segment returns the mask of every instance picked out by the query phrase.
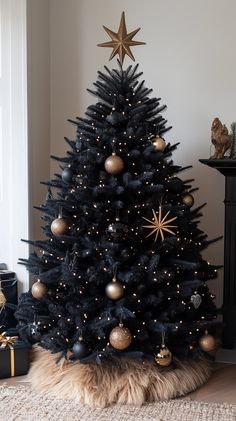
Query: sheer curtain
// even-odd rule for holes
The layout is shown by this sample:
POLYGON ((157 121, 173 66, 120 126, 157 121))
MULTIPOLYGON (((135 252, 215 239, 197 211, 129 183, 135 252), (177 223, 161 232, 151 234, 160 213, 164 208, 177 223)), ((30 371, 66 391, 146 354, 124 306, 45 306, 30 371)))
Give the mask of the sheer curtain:
POLYGON ((26 0, 0 0, 0 262, 7 262, 9 269, 15 270, 24 290, 28 288, 28 276, 25 268, 17 264, 18 257, 28 257, 28 247, 25 243, 21 242, 21 238, 28 238, 29 213, 28 208, 28 151, 27 128, 27 68, 26 53, 27 49, 26 34, 26 0))

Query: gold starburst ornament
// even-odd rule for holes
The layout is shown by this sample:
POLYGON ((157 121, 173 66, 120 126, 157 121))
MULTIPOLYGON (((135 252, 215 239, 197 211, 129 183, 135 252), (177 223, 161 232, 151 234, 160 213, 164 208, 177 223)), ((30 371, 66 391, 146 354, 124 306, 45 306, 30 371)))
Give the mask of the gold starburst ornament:
POLYGON ((108 28, 104 26, 103 27, 111 39, 111 41, 98 44, 99 47, 104 47, 113 48, 110 58, 110 60, 114 58, 117 54, 118 55, 122 65, 126 54, 134 61, 135 60, 130 48, 131 47, 145 44, 145 42, 134 41, 133 38, 137 33, 141 29, 139 28, 129 33, 127 33, 125 18, 125 14, 123 11, 122 13, 119 27, 118 32, 114 32, 108 28))
POLYGON ((144 217, 142 218, 151 224, 147 225, 143 225, 143 227, 148 229, 152 231, 146 236, 146 238, 152 235, 155 235, 155 242, 157 241, 159 234, 160 236, 162 241, 164 240, 166 233, 169 233, 173 235, 176 235, 174 231, 172 229, 178 227, 175 225, 171 225, 171 223, 177 219, 177 217, 169 218, 168 220, 169 210, 163 217, 162 214, 162 208, 161 204, 159 207, 159 211, 157 214, 154 209, 152 209, 153 217, 152 221, 144 217))

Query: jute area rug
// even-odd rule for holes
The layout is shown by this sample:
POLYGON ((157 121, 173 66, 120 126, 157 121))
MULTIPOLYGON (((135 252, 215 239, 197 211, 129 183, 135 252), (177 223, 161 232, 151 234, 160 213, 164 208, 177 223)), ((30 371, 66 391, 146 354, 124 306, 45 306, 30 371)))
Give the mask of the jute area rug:
POLYGON ((236 405, 222 404, 210 404, 181 399, 177 399, 153 404, 148 404, 141 407, 124 405, 122 406, 115 405, 111 407, 103 409, 92 408, 88 406, 83 406, 74 400, 61 400, 49 395, 47 396, 34 392, 27 386, 18 385, 17 387, 5 386, 0 386, 0 420, 3 421, 236 421, 236 405))

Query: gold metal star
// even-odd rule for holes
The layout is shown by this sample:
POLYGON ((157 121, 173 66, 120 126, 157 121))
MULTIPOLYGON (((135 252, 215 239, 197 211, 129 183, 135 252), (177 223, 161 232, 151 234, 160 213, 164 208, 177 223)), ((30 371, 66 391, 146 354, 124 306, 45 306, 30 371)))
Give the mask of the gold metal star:
POLYGON ((109 47, 113 48, 110 58, 110 61, 118 53, 121 63, 123 64, 124 58, 126 54, 134 61, 135 61, 134 57, 131 51, 130 46, 142 45, 146 43, 144 42, 133 41, 132 38, 136 35, 140 28, 137 29, 129 33, 127 33, 126 25, 125 20, 125 14, 126 13, 122 12, 119 28, 117 33, 114 32, 107 28, 108 27, 103 26, 104 29, 110 37, 112 41, 106 42, 97 45, 100 47, 109 47))
POLYGON ((178 227, 174 225, 170 225, 170 223, 177 219, 177 217, 175 217, 168 219, 167 218, 170 212, 170 211, 167 212, 163 218, 162 217, 162 206, 159 206, 159 211, 158 215, 152 208, 153 217, 154 219, 150 220, 144 217, 142 218, 146 220, 146 221, 150 223, 150 225, 146 225, 142 227, 146 228, 151 229, 151 231, 147 236, 146 238, 152 235, 153 234, 155 234, 155 240, 154 240, 156 243, 159 233, 163 242, 164 239, 164 232, 167 232, 176 235, 170 228, 176 228, 178 227))

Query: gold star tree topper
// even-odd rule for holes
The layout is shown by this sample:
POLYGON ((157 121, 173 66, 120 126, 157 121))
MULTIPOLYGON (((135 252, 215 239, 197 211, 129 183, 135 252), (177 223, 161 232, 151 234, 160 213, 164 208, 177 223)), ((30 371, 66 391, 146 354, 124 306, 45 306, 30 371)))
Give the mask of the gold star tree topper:
POLYGON ((151 231, 147 236, 146 238, 154 234, 155 234, 155 240, 154 240, 156 243, 159 233, 163 242, 164 239, 164 233, 167 232, 176 235, 171 229, 172 228, 177 228, 177 226, 175 225, 171 225, 169 224, 178 218, 176 217, 175 217, 168 219, 167 218, 170 212, 169 210, 163 218, 162 215, 162 206, 159 206, 159 210, 158 215, 152 208, 153 217, 152 221, 144 217, 142 218, 146 220, 146 221, 150 223, 150 225, 145 225, 142 227, 150 229, 151 231))
POLYGON ((146 42, 133 41, 133 38, 141 28, 139 28, 129 33, 127 33, 125 18, 125 14, 126 13, 122 12, 119 28, 117 33, 112 31, 108 27, 103 26, 104 29, 110 37, 112 41, 102 43, 97 45, 100 47, 108 47, 113 48, 110 58, 110 60, 114 58, 115 55, 119 55, 119 58, 122 64, 126 55, 128 55, 134 62, 135 60, 130 48, 132 46, 142 45, 146 42))

